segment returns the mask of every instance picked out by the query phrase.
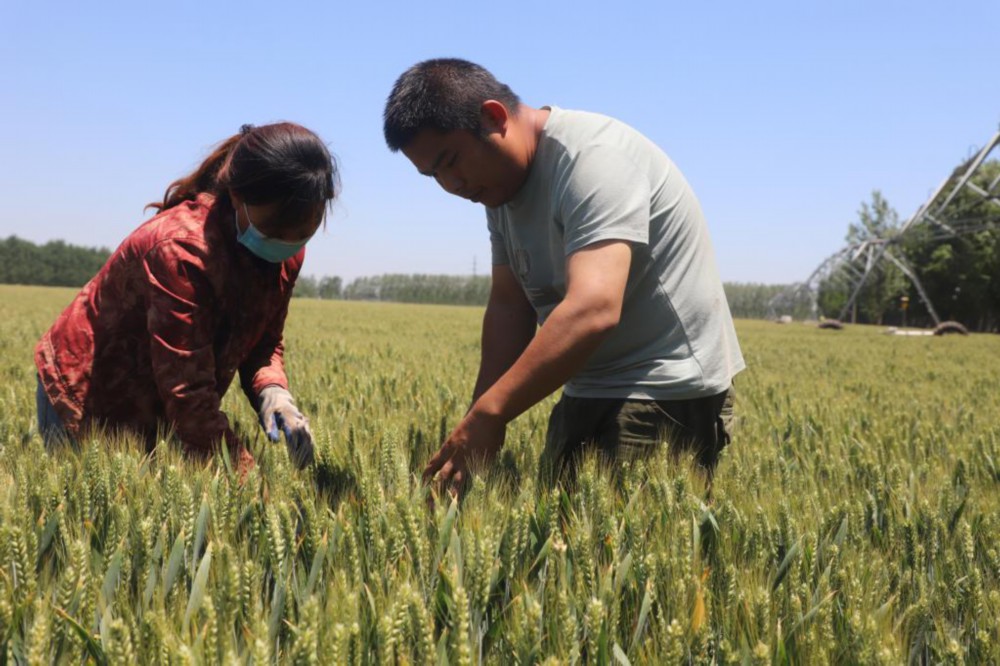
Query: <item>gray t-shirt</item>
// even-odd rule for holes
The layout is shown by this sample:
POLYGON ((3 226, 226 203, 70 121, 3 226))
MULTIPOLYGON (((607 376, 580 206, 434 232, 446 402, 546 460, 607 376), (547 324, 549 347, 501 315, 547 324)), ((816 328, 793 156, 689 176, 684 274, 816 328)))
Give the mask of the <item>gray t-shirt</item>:
POLYGON ((593 243, 612 239, 628 241, 632 248, 632 261, 619 325, 564 388, 565 394, 576 397, 676 400, 714 395, 730 388, 732 377, 745 367, 701 208, 686 180, 664 152, 640 133, 621 122, 602 115, 551 108, 527 180, 513 200, 497 208, 486 208, 494 265, 510 265, 542 323, 566 295, 566 256, 593 243))

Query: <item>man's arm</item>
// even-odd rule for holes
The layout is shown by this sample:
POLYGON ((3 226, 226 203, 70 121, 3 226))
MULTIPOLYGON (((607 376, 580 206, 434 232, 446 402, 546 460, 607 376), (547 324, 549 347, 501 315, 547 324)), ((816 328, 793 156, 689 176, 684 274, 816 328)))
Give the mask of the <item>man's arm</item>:
POLYGON ((492 271, 491 289, 482 327, 481 354, 480 368, 472 398, 472 405, 514 364, 533 338, 537 325, 537 316, 511 269, 509 265, 495 265, 492 271))
POLYGON ((509 422, 559 388, 583 367, 590 356, 619 322, 631 260, 631 248, 627 242, 611 240, 592 244, 567 257, 567 295, 554 310, 515 364, 489 389, 476 402, 472 411, 487 417, 509 422))
POLYGON ((501 449, 506 424, 560 387, 583 367, 590 356, 617 325, 620 318, 625 289, 631 263, 631 246, 625 241, 609 240, 588 245, 567 257, 567 294, 510 368, 482 393, 424 470, 424 479, 428 480, 436 475, 441 481, 460 486, 468 477, 469 464, 474 460, 491 458, 501 449))

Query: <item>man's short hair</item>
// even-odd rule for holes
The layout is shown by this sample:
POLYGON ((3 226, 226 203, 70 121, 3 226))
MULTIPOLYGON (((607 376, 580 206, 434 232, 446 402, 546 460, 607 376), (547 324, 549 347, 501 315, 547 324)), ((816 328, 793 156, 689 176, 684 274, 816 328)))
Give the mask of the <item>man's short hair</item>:
POLYGON ((387 144, 393 153, 405 147, 423 129, 432 129, 444 132, 455 130, 467 130, 477 135, 482 135, 481 108, 483 102, 492 99, 502 102, 512 114, 516 115, 520 99, 507 85, 499 82, 487 69, 463 59, 442 58, 423 61, 411 67, 398 78, 387 100, 384 115, 384 133, 387 144))

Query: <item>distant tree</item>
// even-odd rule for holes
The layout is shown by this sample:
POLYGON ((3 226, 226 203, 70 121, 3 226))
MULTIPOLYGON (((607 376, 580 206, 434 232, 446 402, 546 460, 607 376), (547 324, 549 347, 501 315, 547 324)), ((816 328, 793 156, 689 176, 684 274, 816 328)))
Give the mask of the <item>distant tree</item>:
POLYGON ((358 300, 377 300, 414 303, 430 303, 464 305, 484 305, 488 297, 490 278, 486 276, 462 276, 415 274, 411 275, 399 274, 386 274, 377 276, 358 277, 342 289, 343 298, 358 300))
MULTIPOLYGON (((928 295, 942 319, 961 321, 971 329, 983 331, 1000 329, 1000 203, 995 199, 989 200, 964 188, 938 219, 948 226, 979 226, 975 232, 941 239, 942 228, 925 225, 907 238, 903 248, 908 260, 914 266, 928 295)), ((972 183, 984 191, 1000 177, 1000 161, 991 161, 982 165, 972 183)), ((915 306, 915 316, 926 325, 932 325, 929 315, 918 300, 918 295, 911 289, 910 300, 915 306)))
POLYGON ((105 248, 88 248, 69 245, 62 241, 52 241, 40 246, 15 236, 11 236, 0 242, 0 283, 79 287, 86 283, 99 271, 110 255, 110 251, 105 248))
MULTIPOLYGON (((490 280, 489 276, 468 276, 413 274, 383 274, 385 275, 359 277, 347 284, 340 293, 345 300, 376 300, 398 302, 485 306, 489 296, 490 280)), ((768 306, 772 297, 785 289, 786 285, 772 285, 749 283, 726 283, 724 286, 732 313, 737 318, 764 318, 768 316, 768 306)), ((326 278, 320 282, 320 295, 325 298, 323 285, 326 278)), ((340 278, 328 278, 335 281, 340 278)), ((804 313, 795 313, 800 316, 804 313)))
MULTIPOLYGON (((882 324, 887 311, 898 308, 899 298, 907 292, 907 279, 900 269, 889 261, 881 261, 873 270, 859 295, 856 305, 862 319, 874 324, 882 324)), ((899 231, 899 215, 878 190, 872 192, 871 204, 863 203, 858 213, 859 218, 858 222, 849 226, 847 241, 851 243, 876 239, 892 239, 899 231)))
POLYGON ((381 290, 380 285, 381 278, 378 276, 373 277, 360 277, 355 279, 346 286, 343 290, 343 298, 353 300, 379 300, 381 290))
MULTIPOLYGON (((886 314, 891 309, 898 309, 899 297, 907 293, 907 279, 898 267, 886 260, 873 266, 853 306, 849 317, 853 321, 882 324, 886 314)), ((899 216, 879 191, 874 190, 871 203, 863 202, 858 212, 858 221, 849 225, 846 241, 850 244, 892 239, 899 231, 899 216)), ((866 254, 861 254, 854 262, 841 267, 840 272, 829 277, 819 288, 819 303, 821 311, 827 316, 837 316, 849 298, 855 281, 846 278, 849 274, 860 275, 866 271, 866 254)))
POLYGON ((319 294, 317 279, 313 276, 307 276, 299 275, 296 281, 292 296, 294 297, 313 298, 317 298, 319 294))
POLYGON ((338 276, 324 276, 319 282, 318 290, 320 299, 337 299, 341 298, 342 292, 342 279, 338 276))
MULTIPOLYGON (((890 249, 912 268, 941 319, 960 321, 973 331, 1000 331, 1000 203, 996 196, 982 196, 1000 181, 1000 161, 993 160, 983 164, 971 182, 979 191, 966 188, 959 192, 946 209, 936 214, 935 221, 926 221, 908 230, 890 249), (964 229, 962 234, 949 235, 948 229, 964 229)), ((931 326, 934 322, 915 287, 894 264, 883 261, 874 271, 860 293, 853 309, 859 322, 882 323, 891 315, 898 321, 900 315, 900 297, 907 296, 909 304, 907 320, 910 325, 931 326)), ((849 226, 847 241, 853 243, 878 238, 893 238, 899 228, 899 217, 877 190, 869 203, 862 204, 857 222, 849 226)), ((819 301, 821 310, 828 316, 839 314, 850 294, 849 273, 859 274, 865 267, 861 260, 831 276, 820 286, 819 301)), ((944 191, 948 191, 961 173, 961 168, 956 170, 944 191)))
POLYGON ((833 275, 818 286, 817 303, 820 315, 830 318, 838 317, 848 300, 852 285, 845 280, 845 275, 833 275))
MULTIPOLYGON (((731 313, 735 318, 759 319, 768 318, 771 300, 777 295, 787 289, 788 285, 772 285, 757 283, 740 283, 728 282, 723 285, 731 313)), ((805 316, 806 312, 796 312, 778 313, 782 314, 789 314, 801 318, 805 316)))

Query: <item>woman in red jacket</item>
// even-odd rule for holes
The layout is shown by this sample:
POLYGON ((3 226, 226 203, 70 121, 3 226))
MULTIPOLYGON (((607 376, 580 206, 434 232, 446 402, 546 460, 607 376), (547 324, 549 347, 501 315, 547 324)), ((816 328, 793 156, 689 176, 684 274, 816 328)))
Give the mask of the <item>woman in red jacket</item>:
POLYGON ((34 352, 39 379, 37 396, 39 428, 48 445, 59 437, 74 439, 90 427, 131 430, 142 435, 151 447, 164 428, 172 428, 187 452, 205 458, 222 442, 244 471, 253 465, 253 458, 220 409, 221 400, 238 370, 243 391, 258 412, 263 429, 274 442, 283 430, 291 457, 300 465, 312 458, 312 440, 307 421, 294 404, 284 370, 282 334, 290 296, 304 257, 304 246, 318 229, 335 194, 336 166, 324 143, 313 132, 290 122, 256 127, 245 125, 238 134, 222 142, 195 172, 170 184, 162 201, 150 205, 160 212, 131 233, 40 340, 34 352))

